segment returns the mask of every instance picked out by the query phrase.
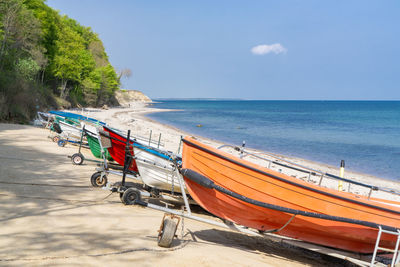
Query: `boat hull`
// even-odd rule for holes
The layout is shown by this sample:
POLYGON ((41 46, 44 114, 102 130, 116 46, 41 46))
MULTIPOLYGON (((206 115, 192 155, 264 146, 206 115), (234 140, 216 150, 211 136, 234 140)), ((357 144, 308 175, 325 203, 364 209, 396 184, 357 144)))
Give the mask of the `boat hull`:
POLYGON ((175 168, 173 164, 172 159, 166 155, 159 152, 151 148, 139 145, 134 146, 134 151, 136 158, 136 162, 140 176, 144 184, 159 189, 163 190, 172 191, 172 187, 174 192, 181 192, 181 190, 178 178, 176 177, 175 168))
MULTIPOLYGON (((125 152, 127 137, 123 136, 120 134, 112 130, 105 126, 103 126, 104 131, 109 133, 110 138, 111 142, 111 147, 108 147, 107 149, 112 158, 116 161, 119 165, 124 166, 125 160, 125 152)), ((128 169, 134 172, 138 172, 138 170, 135 159, 133 158, 130 165, 128 169)), ((134 153, 133 148, 134 142, 135 141, 131 140, 129 141, 131 145, 129 149, 131 155, 134 157, 134 153)))
MULTIPOLYGON (((99 142, 97 138, 89 134, 86 137, 92 154, 97 158, 102 158, 102 153, 101 148, 99 142)), ((104 151, 106 159, 110 161, 113 160, 113 159, 106 148, 104 151)))
POLYGON ((75 126, 62 121, 59 121, 58 123, 62 131, 63 132, 69 136, 72 136, 76 138, 80 138, 82 130, 79 128, 75 126))
MULTIPOLYGON (((348 193, 322 188, 257 165, 205 145, 191 138, 185 138, 183 149, 183 168, 192 170, 208 178, 218 185, 236 193, 261 202, 292 209, 372 222, 393 227, 400 228, 400 209, 384 204, 371 203, 365 198, 348 193)), ((285 228, 275 233, 282 235, 318 244, 350 251, 365 253, 373 252, 378 233, 377 229, 355 224, 296 215, 285 228)), ((189 179, 184 177, 189 193, 196 202, 211 213, 223 219, 242 225, 264 231, 280 229, 294 216, 289 213, 265 208, 251 204, 209 188, 204 187, 189 179)), ((395 236, 383 234, 380 245, 391 248, 395 245, 395 236)))

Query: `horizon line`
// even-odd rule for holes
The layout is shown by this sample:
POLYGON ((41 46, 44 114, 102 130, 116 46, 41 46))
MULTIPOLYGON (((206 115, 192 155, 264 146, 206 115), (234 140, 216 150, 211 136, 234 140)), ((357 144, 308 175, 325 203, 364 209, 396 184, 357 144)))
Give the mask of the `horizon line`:
POLYGON ((200 98, 202 97, 195 98, 175 97, 167 98, 163 97, 161 98, 152 98, 152 100, 201 100, 222 101, 361 101, 359 102, 366 101, 391 101, 396 102, 400 101, 400 99, 260 99, 238 98, 200 98))

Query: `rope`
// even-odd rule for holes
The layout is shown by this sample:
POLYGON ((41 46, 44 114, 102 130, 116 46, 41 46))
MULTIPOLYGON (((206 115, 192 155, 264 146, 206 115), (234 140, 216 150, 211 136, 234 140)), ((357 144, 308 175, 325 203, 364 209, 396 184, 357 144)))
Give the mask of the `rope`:
MULTIPOLYGON (((39 159, 28 159, 18 158, 12 157, 0 156, 1 159, 6 159, 13 160, 24 161, 39 162, 52 163, 47 160, 39 159)), ((55 162, 59 164, 61 162, 55 162)))
POLYGON ((59 187, 76 188, 88 188, 91 186, 87 186, 69 185, 65 185, 49 184, 31 183, 26 183, 10 182, 0 181, 0 184, 4 184, 21 185, 25 185, 38 186, 42 186, 59 187))
POLYGON ((111 193, 102 199, 100 200, 105 200, 113 194, 115 192, 111 192, 111 193))
MULTIPOLYGON (((17 198, 37 199, 44 200, 51 200, 63 202, 82 203, 96 203, 100 204, 103 203, 102 201, 109 197, 112 194, 105 196, 107 197, 97 200, 81 200, 67 199, 57 198, 43 197, 33 196, 17 195, 0 193, 0 196, 9 196, 17 198)), ((116 201, 110 201, 107 203, 116 203, 116 201)))
POLYGON ((125 250, 111 252, 107 253, 93 254, 71 255, 65 256, 47 256, 39 258, 14 258, 0 259, 0 262, 27 261, 50 260, 61 259, 66 259, 84 257, 100 257, 114 255, 119 255, 136 252, 167 252, 179 250, 187 246, 191 241, 191 240, 186 239, 178 246, 171 248, 162 249, 140 248, 125 250))
POLYGON ((260 231, 263 233, 272 233, 279 232, 285 228, 285 227, 289 225, 291 221, 295 218, 296 214, 294 214, 283 226, 277 229, 273 229, 265 231, 260 231))

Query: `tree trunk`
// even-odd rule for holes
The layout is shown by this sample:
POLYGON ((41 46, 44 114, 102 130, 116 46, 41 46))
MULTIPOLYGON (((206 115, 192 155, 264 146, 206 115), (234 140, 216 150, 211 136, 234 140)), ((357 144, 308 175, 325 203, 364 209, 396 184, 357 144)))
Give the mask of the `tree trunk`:
POLYGON ((3 22, 4 34, 2 42, 0 48, 0 70, 2 67, 3 63, 3 59, 4 53, 6 49, 6 45, 8 40, 8 38, 11 33, 12 28, 15 23, 15 19, 19 8, 19 4, 17 3, 12 3, 11 6, 7 5, 5 9, 6 10, 2 10, 4 13, 3 22))
POLYGON ((66 79, 64 79, 66 80, 62 79, 61 90, 60 97, 63 99, 65 99, 67 95, 66 92, 66 88, 68 80, 66 79))
POLYGON ((43 85, 45 73, 45 69, 43 69, 41 77, 41 84, 43 85))

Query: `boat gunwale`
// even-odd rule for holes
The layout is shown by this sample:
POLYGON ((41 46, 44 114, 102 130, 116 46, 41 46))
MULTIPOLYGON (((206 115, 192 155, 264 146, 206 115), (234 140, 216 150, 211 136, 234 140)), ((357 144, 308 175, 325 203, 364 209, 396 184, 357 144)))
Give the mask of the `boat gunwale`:
MULTIPOLYGON (((289 184, 308 190, 321 194, 342 200, 350 202, 372 208, 400 215, 400 211, 393 210, 388 208, 378 206, 342 196, 324 191, 319 189, 300 184, 289 180, 275 175, 245 164, 234 159, 228 157, 204 147, 194 143, 185 138, 181 140, 187 144, 217 157, 228 161, 239 166, 249 169, 258 173, 289 184)), ((243 159, 240 160, 244 161, 243 159)), ((356 196, 355 194, 352 195, 356 196)))
MULTIPOLYGON (((177 161, 181 161, 182 160, 180 156, 173 153, 172 152, 170 153, 166 151, 152 146, 147 145, 140 143, 135 137, 134 139, 130 138, 131 144, 130 142, 130 146, 135 147, 141 149, 165 159, 168 159, 172 161, 177 160, 177 161), (149 152, 153 151, 157 153, 149 152), (163 156, 161 156, 157 154, 161 154, 163 156), (166 157, 161 157, 164 156, 166 157)), ((127 138, 128 137, 121 135, 123 134, 118 133, 112 129, 106 126, 102 127, 108 130, 106 131, 109 131, 125 139, 126 140, 127 138)), ((108 136, 106 137, 111 138, 118 142, 126 144, 126 141, 111 137, 112 136, 108 136)))

